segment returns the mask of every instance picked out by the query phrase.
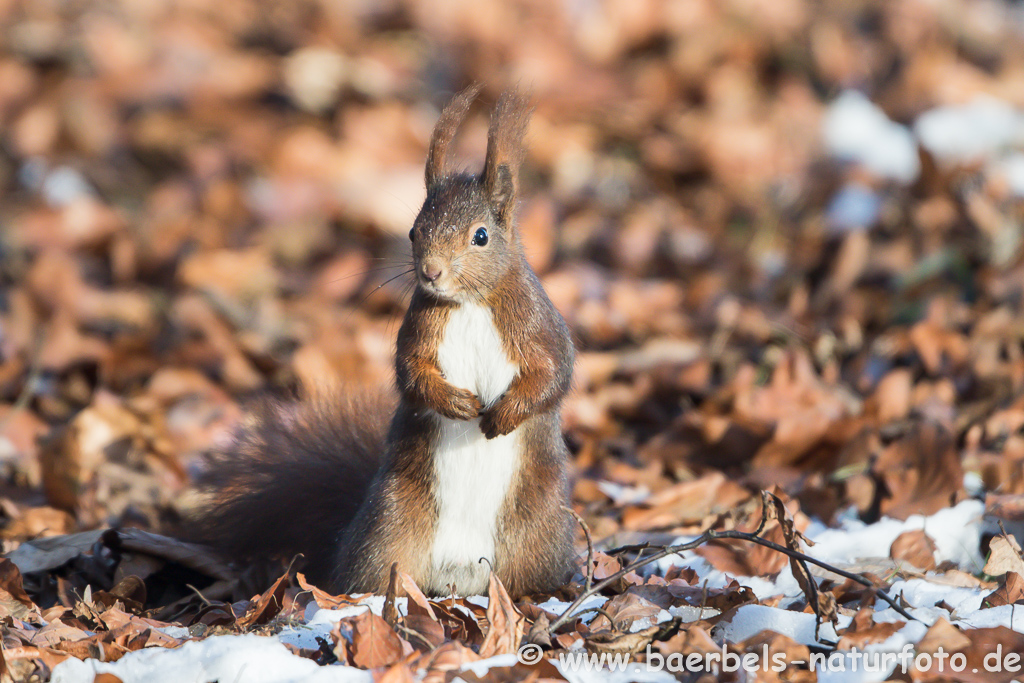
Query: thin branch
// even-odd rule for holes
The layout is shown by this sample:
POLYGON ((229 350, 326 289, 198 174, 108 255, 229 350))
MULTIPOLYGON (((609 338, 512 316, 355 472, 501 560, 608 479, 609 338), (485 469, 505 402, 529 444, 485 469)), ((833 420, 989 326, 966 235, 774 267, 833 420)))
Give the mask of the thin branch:
POLYGON ((585 520, 575 510, 570 507, 562 505, 561 508, 573 516, 581 527, 585 535, 588 550, 585 590, 590 591, 593 585, 594 561, 594 551, 591 532, 585 520))
POLYGON ((652 548, 660 548, 654 554, 632 563, 584 591, 548 628, 551 634, 575 617, 575 612, 585 600, 601 591, 629 573, 663 558, 697 548, 714 540, 731 539, 748 541, 774 550, 796 559, 812 563, 836 574, 877 591, 877 595, 902 616, 909 620, 917 620, 902 607, 881 588, 876 586, 869 580, 861 576, 841 569, 802 553, 777 544, 755 535, 762 532, 768 520, 769 507, 766 503, 762 508, 762 519, 754 533, 731 530, 718 531, 710 528, 696 538, 686 543, 669 546, 642 546, 652 548))
POLYGON ((186 587, 193 591, 207 607, 212 606, 213 603, 197 588, 194 585, 186 583, 186 587))

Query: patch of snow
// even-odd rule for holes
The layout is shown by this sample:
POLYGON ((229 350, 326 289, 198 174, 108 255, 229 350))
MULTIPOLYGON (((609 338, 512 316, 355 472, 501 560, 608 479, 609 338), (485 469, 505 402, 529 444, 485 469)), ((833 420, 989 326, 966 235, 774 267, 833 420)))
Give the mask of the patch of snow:
POLYGON ((518 663, 517 654, 503 654, 465 664, 460 670, 464 672, 470 672, 480 678, 484 678, 491 668, 497 667, 500 668, 513 667, 518 663))
POLYGON ((979 552, 982 519, 985 504, 976 500, 966 500, 954 507, 943 509, 929 517, 914 515, 903 521, 885 518, 869 525, 854 519, 843 519, 840 529, 829 529, 819 526, 808 530, 807 536, 816 544, 807 550, 808 554, 820 560, 834 564, 848 564, 869 558, 888 557, 892 542, 903 532, 922 529, 932 537, 937 546, 936 559, 939 563, 949 560, 970 571, 980 570, 984 563, 979 552))
POLYGON ((992 156, 1004 149, 1024 142, 1024 115, 1007 102, 991 97, 980 97, 967 104, 942 106, 923 113, 914 124, 914 131, 923 146, 942 162, 961 163, 982 160, 992 156))
POLYGON ((17 175, 19 182, 26 188, 38 192, 41 188, 49 169, 47 161, 43 157, 36 156, 28 158, 19 168, 17 175))
POLYGON ((677 607, 670 607, 668 611, 672 617, 680 617, 684 623, 688 623, 710 618, 721 614, 721 611, 710 607, 696 607, 688 605, 682 605, 677 607))
POLYGON ((670 620, 672 616, 668 610, 662 609, 658 614, 653 617, 645 617, 636 619, 629 625, 629 633, 635 633, 650 627, 670 620))
MULTIPOLYGON (((306 613, 306 623, 303 625, 286 627, 276 636, 280 641, 294 646, 306 649, 316 649, 320 646, 316 638, 322 638, 330 642, 330 633, 339 620, 346 617, 355 616, 366 611, 370 607, 366 605, 354 605, 335 610, 323 609, 318 608, 311 612, 308 606, 306 613)), ((311 603, 312 607, 316 607, 315 603, 311 603)))
POLYGON ((920 641, 927 632, 928 626, 921 622, 908 622, 905 626, 882 642, 867 645, 856 654, 851 651, 835 653, 831 656, 839 656, 843 660, 824 668, 819 667, 817 671, 818 681, 822 683, 873 683, 888 680, 898 664, 892 657, 881 659, 883 653, 900 653, 906 645, 913 645, 920 641), (870 669, 878 669, 878 671, 864 671, 865 655, 870 669))
POLYGON ((95 194, 92 187, 84 177, 76 169, 66 166, 60 166, 52 171, 45 179, 42 184, 42 193, 45 201, 52 207, 62 207, 67 206, 79 199, 85 197, 91 197, 95 194))
POLYGON ((669 671, 648 671, 646 664, 629 664, 622 670, 588 670, 581 666, 576 670, 564 666, 556 659, 552 659, 551 662, 569 683, 675 683, 676 679, 669 671))
MULTIPOLYGON (((763 605, 750 604, 739 607, 729 622, 721 621, 712 631, 713 636, 718 632, 729 642, 738 642, 746 640, 766 630, 785 635, 802 644, 811 645, 819 644, 814 635, 816 618, 813 614, 791 611, 763 605)), ((839 640, 831 624, 826 623, 821 625, 820 634, 821 639, 827 641, 839 640)), ((845 628, 850 622, 852 618, 840 615, 839 620, 839 628, 845 628)))
MULTIPOLYGON (((952 586, 936 584, 923 579, 912 579, 904 581, 897 581, 893 583, 889 592, 892 597, 902 595, 905 601, 909 604, 920 608, 931 607, 943 601, 952 608, 954 614, 976 611, 980 608, 983 595, 981 590, 974 588, 952 586)), ((940 611, 945 614, 945 610, 940 611)))
MULTIPOLYGON (((985 493, 985 485, 980 475, 976 472, 965 472, 963 480, 963 485, 969 496, 981 498, 985 493)), ((1024 172, 1024 156, 1021 157, 1022 165, 1022 172, 1024 172)), ((1024 177, 1022 177, 1022 183, 1024 183, 1024 177)), ((1024 184, 1021 189, 1024 190, 1024 184)))
POLYGON ((1024 633, 1024 610, 1016 605, 1004 605, 985 609, 980 609, 962 615, 955 623, 963 627, 978 628, 990 628, 1000 626, 1007 627, 1017 632, 1024 633))
POLYGON ((466 602, 482 607, 486 609, 488 607, 489 601, 487 596, 479 595, 473 596, 466 596, 465 598, 466 602))
MULTIPOLYGON (((1003 178, 1011 194, 1019 198, 1024 196, 1024 153, 1019 152, 1015 152, 1008 155, 996 164, 992 170, 993 173, 1003 178)), ((965 477, 965 481, 968 476, 978 476, 973 473, 968 473, 965 477)), ((969 488, 969 492, 973 493, 969 488)))
MULTIPOLYGON (((361 596, 356 596, 360 605, 368 606, 372 612, 378 616, 382 615, 385 602, 385 596, 373 595, 366 595, 365 597, 361 596)), ((400 603, 404 606, 406 598, 396 598, 396 607, 398 607, 400 603)))
POLYGON ((847 89, 830 104, 824 118, 823 135, 826 148, 833 156, 858 163, 875 176, 903 183, 911 183, 918 177, 920 166, 916 143, 913 136, 908 128, 890 120, 885 113, 860 92, 847 89))
MULTIPOLYGON (((561 616, 569 607, 572 604, 552 598, 536 606, 557 616, 561 616)), ((578 612, 603 606, 607 602, 608 598, 598 595, 587 598, 578 608, 578 612)), ((583 623, 588 623, 597 616, 597 612, 590 612, 582 617, 583 623)))
POLYGON ((625 486, 606 480, 602 480, 597 483, 598 489, 610 498, 611 498, 615 505, 619 505, 636 504, 644 502, 650 495, 650 490, 645 485, 631 486, 625 486))
POLYGON ((154 627, 154 630, 158 631, 173 638, 182 639, 186 639, 190 637, 190 633, 187 627, 172 625, 159 627, 154 627))
POLYGON ((842 233, 870 228, 877 222, 881 211, 882 201, 878 194, 871 188, 864 184, 854 182, 846 185, 832 198, 826 210, 826 218, 829 229, 834 232, 842 233))
POLYGON ((116 662, 106 663, 94 659, 82 660, 70 658, 55 667, 50 680, 54 683, 92 683, 98 673, 111 673, 125 683, 179 683, 183 681, 244 681, 251 683, 369 683, 373 680, 370 672, 344 666, 319 667, 315 662, 291 654, 283 644, 271 638, 252 635, 227 635, 211 637, 201 641, 190 641, 175 649, 148 648, 128 653, 116 662))

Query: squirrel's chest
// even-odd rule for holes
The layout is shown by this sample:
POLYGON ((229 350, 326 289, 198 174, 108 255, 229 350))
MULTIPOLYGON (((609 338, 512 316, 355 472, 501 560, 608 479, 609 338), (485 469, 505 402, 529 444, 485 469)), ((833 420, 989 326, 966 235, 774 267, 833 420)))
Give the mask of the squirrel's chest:
MULTIPOLYGON (((431 568, 426 588, 443 593, 453 583, 461 594, 483 593, 487 588, 489 566, 493 566, 500 513, 520 465, 519 436, 517 432, 487 440, 479 429, 480 418, 467 421, 453 420, 437 415, 438 429, 434 452, 435 491, 438 515, 431 552, 431 568), (490 565, 480 561, 481 557, 490 560, 490 565)), ((493 405, 506 390, 518 372, 518 367, 508 359, 489 310, 480 306, 464 305, 451 313, 438 354, 439 367, 450 384, 473 392, 485 407, 493 405)))
POLYGON ((489 309, 475 304, 463 304, 450 313, 438 352, 438 364, 446 379, 452 385, 472 391, 485 406, 490 406, 503 394, 519 370, 516 364, 510 361, 489 309))

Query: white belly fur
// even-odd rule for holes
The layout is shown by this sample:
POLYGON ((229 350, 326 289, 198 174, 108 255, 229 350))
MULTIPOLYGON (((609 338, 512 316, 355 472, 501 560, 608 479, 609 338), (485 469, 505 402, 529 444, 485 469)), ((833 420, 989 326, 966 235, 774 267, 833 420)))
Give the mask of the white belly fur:
MULTIPOLYGON (((481 558, 494 563, 495 536, 498 515, 519 464, 517 432, 486 440, 479 428, 479 419, 468 421, 451 420, 436 414, 440 427, 434 458, 439 498, 438 522, 432 548, 431 589, 446 593, 453 582, 459 595, 478 594, 487 590, 489 566, 481 558)), ((505 391, 518 372, 517 365, 509 361, 488 308, 473 304, 463 304, 451 313, 438 354, 439 367, 452 385, 472 391, 485 406, 492 406, 505 391)))

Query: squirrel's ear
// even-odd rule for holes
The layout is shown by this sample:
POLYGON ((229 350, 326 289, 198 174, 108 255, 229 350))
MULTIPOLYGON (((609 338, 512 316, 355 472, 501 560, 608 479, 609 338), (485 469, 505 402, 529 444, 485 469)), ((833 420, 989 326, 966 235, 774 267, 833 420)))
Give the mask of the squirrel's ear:
POLYGON ((508 223, 514 208, 517 191, 519 169, 525 153, 523 141, 531 113, 527 96, 511 89, 501 95, 491 115, 485 165, 482 178, 483 185, 493 207, 502 223, 508 223))
POLYGON ((480 84, 472 84, 453 98, 444 108, 434 129, 430 141, 425 170, 426 186, 428 193, 446 174, 449 148, 459 127, 464 119, 472 103, 476 98, 481 88, 480 84))

